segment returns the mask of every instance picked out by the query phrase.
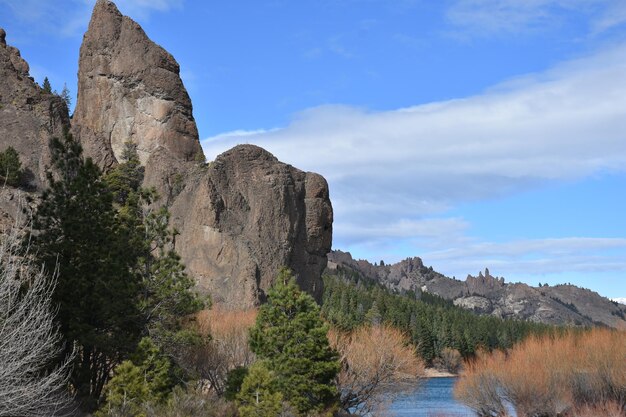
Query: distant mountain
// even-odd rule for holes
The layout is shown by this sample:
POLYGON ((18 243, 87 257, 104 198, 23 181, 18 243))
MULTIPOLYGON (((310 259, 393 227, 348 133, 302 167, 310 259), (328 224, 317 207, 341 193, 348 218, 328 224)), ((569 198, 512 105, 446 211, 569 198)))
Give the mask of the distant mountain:
POLYGON ((487 314, 505 318, 513 318, 558 325, 602 325, 626 329, 626 306, 602 296, 595 292, 572 285, 563 285, 534 287, 521 283, 506 283, 504 278, 492 276, 488 269, 475 276, 468 275, 465 281, 450 278, 425 266, 419 257, 409 258, 391 265, 380 264, 376 265, 364 260, 354 260, 349 252, 333 251, 328 254, 327 273, 358 275, 364 279, 377 282, 392 290, 399 292, 431 293, 453 301, 454 304, 481 314, 487 314))

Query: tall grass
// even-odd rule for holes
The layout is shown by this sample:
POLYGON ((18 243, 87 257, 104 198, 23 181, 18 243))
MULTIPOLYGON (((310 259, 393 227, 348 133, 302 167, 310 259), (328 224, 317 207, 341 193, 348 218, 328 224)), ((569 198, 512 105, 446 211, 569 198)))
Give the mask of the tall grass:
POLYGON ((567 332, 563 334, 540 337, 530 337, 506 352, 480 353, 477 358, 466 365, 466 369, 455 388, 455 394, 458 399, 476 411, 479 416, 503 416, 507 414, 503 403, 511 402, 519 417, 546 417, 569 416, 575 417, 600 416, 626 416, 626 332, 604 329, 595 329, 585 332, 567 332))

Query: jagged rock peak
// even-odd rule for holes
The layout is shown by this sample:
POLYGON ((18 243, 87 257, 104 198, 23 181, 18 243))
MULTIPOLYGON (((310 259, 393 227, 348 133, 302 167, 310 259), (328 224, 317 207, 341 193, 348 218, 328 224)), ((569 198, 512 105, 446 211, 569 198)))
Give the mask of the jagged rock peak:
POLYGON ((191 101, 180 77, 180 68, 173 56, 149 39, 141 27, 131 19, 121 14, 113 2, 105 0, 98 0, 96 4, 80 50, 78 78, 78 98, 73 120, 74 133, 82 142, 86 155, 91 157, 105 169, 118 162, 125 143, 130 140, 137 144, 140 160, 146 167, 146 184, 158 186, 168 182, 173 174, 185 170, 184 166, 202 152, 195 121, 193 117, 191 101))
POLYGON ((0 28, 0 44, 5 45, 6 45, 6 31, 2 28, 0 28))

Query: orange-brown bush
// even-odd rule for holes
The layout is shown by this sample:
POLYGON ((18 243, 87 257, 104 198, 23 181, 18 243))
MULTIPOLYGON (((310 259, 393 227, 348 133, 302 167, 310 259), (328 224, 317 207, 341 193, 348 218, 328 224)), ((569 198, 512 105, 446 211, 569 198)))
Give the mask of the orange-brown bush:
POLYGON ((600 415, 626 415, 626 332, 603 329, 595 329, 584 332, 571 332, 558 336, 532 337, 515 346, 505 354, 497 351, 490 355, 481 353, 475 360, 468 364, 455 389, 456 397, 473 409, 481 416, 503 415, 502 402, 507 399, 515 408, 518 417, 567 415, 582 417, 606 408, 600 415))
POLYGON ((236 310, 232 311, 223 309, 215 305, 211 310, 204 310, 198 313, 196 319, 196 326, 200 334, 207 337, 206 342, 189 350, 185 363, 201 379, 208 381, 210 388, 216 391, 219 395, 223 393, 228 372, 239 366, 248 366, 255 360, 254 355, 248 346, 248 338, 249 330, 255 323, 257 310, 236 310))
POLYGON ((350 410, 359 414, 365 414, 374 411, 380 405, 383 395, 387 396, 391 390, 397 391, 403 388, 408 388, 418 380, 424 373, 423 363, 417 358, 415 347, 411 345, 409 339, 399 330, 387 325, 361 327, 349 333, 343 333, 333 328, 329 333, 329 339, 331 346, 339 352, 342 368, 337 380, 338 387, 341 393, 340 405, 346 411, 350 410))
POLYGON ((435 359, 435 366, 439 369, 444 370, 448 372, 456 374, 459 370, 462 364, 462 357, 459 351, 455 349, 447 347, 442 349, 439 358, 435 359))

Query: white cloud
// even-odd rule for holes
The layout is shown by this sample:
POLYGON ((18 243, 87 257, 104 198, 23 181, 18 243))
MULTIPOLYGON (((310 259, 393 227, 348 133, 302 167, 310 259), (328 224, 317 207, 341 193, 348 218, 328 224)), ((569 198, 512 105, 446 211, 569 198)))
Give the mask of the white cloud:
POLYGON ((621 297, 623 298, 612 298, 613 301, 626 305, 626 297, 621 297))
POLYGON ((451 270, 477 270, 487 265, 503 265, 513 270, 512 258, 519 257, 517 268, 536 271, 569 268, 576 270, 603 270, 611 266, 624 271, 623 261, 595 256, 580 256, 581 248, 624 247, 623 240, 568 239, 518 242, 501 245, 476 242, 467 236, 467 226, 462 219, 445 217, 446 210, 463 202, 493 198, 533 187, 548 181, 574 179, 605 172, 623 172, 626 168, 626 46, 620 45, 580 60, 564 64, 544 73, 523 77, 495 87, 479 96, 382 112, 373 112, 358 108, 337 105, 314 108, 298 114, 289 126, 279 129, 228 133, 204 140, 203 145, 209 159, 239 143, 253 143, 264 147, 284 161, 302 169, 319 172, 328 179, 335 213, 335 245, 340 248, 374 245, 414 246, 417 240, 438 265, 449 264, 451 270), (454 248, 449 252, 436 252, 442 248, 454 248), (470 262, 474 257, 480 268, 470 262), (464 252, 456 248, 466 244, 464 252))
POLYGON ((337 198, 347 195, 374 209, 393 201, 396 208, 405 206, 409 212, 422 207, 445 207, 450 203, 494 196, 527 187, 544 180, 578 178, 603 170, 623 170, 626 165, 626 47, 619 46, 589 58, 566 64, 546 73, 528 77, 493 89, 480 96, 383 112, 373 112, 346 106, 325 106, 307 110, 299 114, 288 127, 281 129, 228 133, 204 140, 203 145, 209 159, 240 142, 255 143, 267 148, 280 159, 304 169, 318 171, 329 179, 337 198))

